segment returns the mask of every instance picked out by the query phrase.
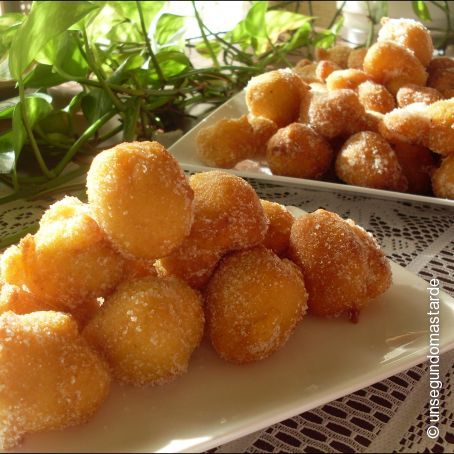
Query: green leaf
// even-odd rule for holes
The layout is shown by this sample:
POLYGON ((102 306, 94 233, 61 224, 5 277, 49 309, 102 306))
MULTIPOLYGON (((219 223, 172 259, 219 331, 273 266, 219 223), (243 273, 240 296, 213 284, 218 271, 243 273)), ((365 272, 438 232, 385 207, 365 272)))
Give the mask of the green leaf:
POLYGON ((311 30, 311 25, 309 22, 294 32, 290 40, 285 43, 282 47, 284 52, 289 52, 296 49, 300 48, 300 47, 308 45, 309 41, 309 38, 311 30))
POLYGON ((269 37, 272 42, 276 42, 279 37, 283 32, 298 29, 311 22, 312 18, 304 15, 283 10, 272 10, 266 12, 265 18, 266 20, 266 29, 269 37))
POLYGON ((15 13, 7 13, 0 16, 0 31, 3 32, 10 28, 11 27, 22 23, 26 16, 22 13, 17 13, 13 12, 15 13))
POLYGON ((88 65, 79 48, 75 34, 75 32, 68 31, 55 38, 51 39, 35 59, 41 63, 48 64, 53 66, 56 72, 67 80, 85 76, 88 69, 88 65))
POLYGON ((71 132, 71 124, 70 119, 68 113, 62 110, 57 110, 51 112, 46 116, 39 121, 39 126, 44 133, 49 134, 54 133, 58 133, 64 135, 69 135, 71 132))
POLYGON ((229 41, 232 44, 240 44, 241 49, 244 50, 250 45, 250 39, 251 37, 246 28, 245 20, 241 20, 235 27, 232 31, 228 32, 225 36, 225 40, 229 41))
POLYGON ((413 10, 419 19, 426 21, 430 21, 432 20, 429 9, 428 8, 425 1, 411 1, 413 10))
POLYGON ((112 27, 110 31, 105 35, 107 39, 115 43, 130 42, 138 43, 143 43, 144 39, 140 31, 136 25, 129 21, 124 20, 120 23, 112 27))
POLYGON ((25 76, 24 81, 24 88, 47 88, 55 86, 67 81, 67 80, 60 75, 56 73, 53 69, 51 65, 43 64, 37 64, 34 69, 25 76))
MULTIPOLYGON (((110 1, 106 4, 114 9, 117 14, 122 17, 135 23, 136 24, 140 24, 140 17, 137 9, 137 5, 135 1, 110 1)), ((142 11, 144 16, 145 28, 148 30, 153 19, 157 14, 161 10, 165 3, 165 1, 141 1, 142 11)))
POLYGON ((0 135, 0 174, 9 174, 14 167, 15 161, 15 156, 13 144, 12 139, 12 130, 0 135))
POLYGON ((35 2, 29 15, 15 35, 10 50, 10 72, 17 81, 24 71, 44 46, 52 39, 58 36, 89 13, 98 7, 96 4, 84 1, 42 1, 35 2))
POLYGON ((174 41, 177 35, 181 35, 184 30, 185 18, 186 17, 172 14, 166 13, 161 15, 156 25, 154 36, 156 42, 160 45, 167 44, 174 41))
MULTIPOLYGON (((210 54, 204 41, 202 40, 195 44, 195 48, 198 53, 205 57, 210 58, 210 54)), ((215 40, 209 40, 210 45, 216 57, 219 54, 222 49, 222 47, 219 41, 215 40)))
POLYGON ((98 88, 94 88, 88 93, 83 96, 81 103, 82 110, 85 116, 90 123, 93 123, 100 118, 105 114, 112 109, 113 105, 110 96, 102 89, 98 88))
POLYGON ((374 24, 379 24, 382 17, 384 17, 388 16, 388 1, 372 1, 374 2, 370 2, 371 18, 374 24))
MULTIPOLYGON (((0 102, 0 119, 12 118, 15 106, 20 102, 20 97, 18 96, 0 102)), ((52 103, 52 97, 44 93, 36 93, 27 95, 27 97, 36 97, 41 98, 48 103, 52 103)))
POLYGON ((249 11, 245 19, 245 27, 250 36, 260 38, 266 38, 267 34, 265 16, 267 11, 268 5, 268 1, 259 1, 255 3, 249 11))
MULTIPOLYGON (((18 102, 15 107, 12 120, 12 141, 16 159, 16 164, 23 147, 23 146, 27 140, 27 135, 22 116, 22 110, 23 106, 22 102, 18 102)), ((27 110, 27 115, 31 129, 35 126, 35 124, 48 115, 53 110, 47 99, 40 96, 34 96, 25 98, 25 107, 27 110)))

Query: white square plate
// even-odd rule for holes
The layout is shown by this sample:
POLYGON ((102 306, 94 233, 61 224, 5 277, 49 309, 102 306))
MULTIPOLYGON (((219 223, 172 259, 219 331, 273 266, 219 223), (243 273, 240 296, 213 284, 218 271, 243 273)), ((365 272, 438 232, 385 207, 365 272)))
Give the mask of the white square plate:
MULTIPOLYGON (((445 206, 454 207, 454 200, 444 199, 431 196, 425 196, 400 192, 375 189, 323 181, 273 175, 267 166, 257 164, 248 166, 241 163, 237 168, 224 170, 243 177, 253 178, 273 183, 296 186, 325 191, 351 193, 364 196, 397 200, 419 202, 445 206)), ((215 169, 202 163, 196 154, 196 137, 200 129, 223 118, 235 118, 247 113, 244 90, 227 101, 172 145, 169 149, 185 170, 196 172, 215 169)))
MULTIPOLYGON (((107 401, 87 424, 57 432, 40 433, 29 436, 17 452, 199 452, 212 448, 333 400, 424 362, 428 353, 428 283, 391 261, 393 284, 390 289, 361 312, 358 325, 343 319, 328 319, 306 316, 283 348, 266 360, 254 364, 239 366, 229 364, 219 359, 206 340, 194 354, 187 374, 171 384, 160 387, 139 389, 115 384, 107 401)), ((454 298, 440 291, 441 333, 440 349, 443 353, 454 347, 454 298)), ((300 216, 304 211, 292 206, 293 215, 300 216)))

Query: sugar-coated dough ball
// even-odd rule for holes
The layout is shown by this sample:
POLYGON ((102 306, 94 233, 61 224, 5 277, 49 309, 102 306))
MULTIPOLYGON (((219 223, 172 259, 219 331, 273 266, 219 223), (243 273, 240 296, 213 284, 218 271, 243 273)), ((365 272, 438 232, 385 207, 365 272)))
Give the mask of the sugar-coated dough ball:
POLYGON ((311 83, 316 82, 320 83, 321 81, 318 74, 317 75, 317 70, 318 64, 314 62, 310 62, 309 60, 303 59, 302 61, 298 62, 292 70, 307 84, 311 83))
POLYGON ((230 362, 241 364, 264 359, 283 346, 306 311, 307 294, 301 273, 293 263, 287 260, 282 260, 271 251, 261 247, 238 252, 224 258, 207 286, 206 294, 207 328, 212 344, 219 356, 230 362))
POLYGON ((288 248, 290 232, 294 219, 293 215, 283 205, 265 200, 260 200, 265 214, 269 221, 269 225, 267 233, 263 243, 264 246, 279 255, 284 254, 288 248))
POLYGON ((107 396, 111 381, 107 366, 100 356, 93 350, 79 334, 76 322, 68 315, 51 311, 18 315, 10 311, 0 315, 0 449, 8 449, 18 444, 24 435, 38 431, 59 429, 83 423, 95 412, 107 396))
POLYGON ((322 60, 317 63, 316 70, 316 74, 317 78, 324 82, 330 74, 334 72, 335 71, 341 70, 341 67, 334 62, 327 60, 322 60))
POLYGON ((389 141, 399 141, 414 144, 423 144, 427 142, 429 133, 430 121, 428 115, 427 105, 423 103, 414 103, 401 108, 397 108, 388 113, 384 116, 383 120, 379 126, 380 133, 389 141))
POLYGON ((276 124, 272 121, 264 117, 256 117, 249 114, 248 120, 252 128, 253 134, 253 138, 255 146, 255 157, 263 157, 266 153, 267 144, 270 138, 277 132, 278 128, 276 124))
POLYGON ((292 227, 290 239, 290 251, 293 259, 302 270, 309 296, 308 306, 311 313, 322 316, 333 316, 348 315, 352 320, 356 321, 359 312, 365 304, 385 291, 391 285, 391 273, 389 263, 372 235, 367 232, 350 220, 345 221, 336 214, 323 210, 318 210, 310 214, 304 215, 295 221, 292 227))
POLYGON ((432 58, 433 52, 433 45, 429 30, 420 22, 415 20, 401 18, 397 19, 383 18, 381 21, 382 27, 379 32, 377 42, 387 42, 392 41, 408 49, 414 53, 423 66, 428 66, 432 58))
POLYGON ((429 87, 425 87, 419 86, 413 84, 409 84, 404 86, 399 89, 396 96, 397 102, 399 107, 404 107, 414 103, 418 103, 431 104, 439 100, 442 100, 443 98, 442 94, 437 90, 433 88, 429 87))
POLYGON ((7 283, 19 286, 24 285, 39 299, 56 310, 71 310, 88 299, 106 295, 116 287, 122 278, 124 260, 113 248, 104 233, 93 218, 87 205, 72 197, 65 198, 51 206, 41 219, 39 231, 34 235, 26 235, 17 246, 11 246, 2 256, 0 260, 2 278, 7 283))
POLYGON ((315 54, 317 61, 324 60, 328 60, 336 63, 339 67, 343 69, 347 68, 349 56, 353 49, 347 46, 337 45, 329 49, 317 48, 316 47, 315 54))
POLYGON ((365 110, 360 102, 356 92, 349 89, 341 89, 332 91, 312 91, 308 102, 301 103, 300 122, 307 123, 320 135, 328 139, 332 139, 344 135, 350 135, 363 129, 365 118, 365 110))
POLYGON ((200 160, 206 165, 215 167, 228 168, 234 167, 237 163, 245 159, 252 157, 256 154, 256 148, 253 131, 246 115, 239 117, 230 119, 224 118, 211 125, 203 127, 197 135, 197 153, 200 160))
POLYGON ((362 48, 353 49, 350 53, 348 57, 347 66, 349 68, 362 70, 363 68, 363 62, 368 49, 364 47, 362 48))
POLYGON ((204 317, 200 295, 185 283, 175 278, 146 277, 141 279, 131 280, 122 284, 104 303, 97 315, 90 321, 83 333, 90 343, 104 355, 117 379, 135 385, 162 384, 170 381, 186 372, 191 355, 200 342, 204 328, 204 317))
POLYGON ((440 166, 432 175, 432 185, 434 193, 438 197, 452 199, 454 200, 454 154, 452 154, 445 158, 444 158, 440 166))
POLYGON ((395 108, 395 103, 394 98, 388 90, 383 85, 375 83, 371 81, 366 81, 358 86, 358 92, 359 100, 366 110, 379 112, 384 114, 391 111, 395 108))
POLYGON ((454 154, 454 98, 451 99, 439 101, 432 104, 427 107, 427 113, 430 123, 428 138, 426 144, 431 150, 443 155, 454 154))
POLYGON ((133 142, 118 145, 97 155, 93 161, 87 176, 88 199, 96 219, 118 250, 127 256, 150 260, 167 255, 179 246, 190 231, 193 216, 192 207, 193 194, 184 174, 175 159, 163 146, 156 142, 133 142))
POLYGON ((440 92, 445 98, 454 98, 454 67, 448 67, 450 68, 436 70, 431 73, 428 81, 428 85, 433 88, 440 92))
POLYGON ((368 80, 369 80, 369 76, 361 70, 357 69, 342 69, 344 70, 333 71, 326 79, 326 85, 329 90, 346 89, 356 89, 359 85, 368 80))
POLYGON ((390 41, 378 42, 369 48, 364 60, 363 66, 366 73, 378 83, 384 84, 391 93, 395 94, 401 86, 406 85, 410 83, 418 85, 425 85, 427 80, 427 74, 424 67, 411 51, 401 45, 390 41))
MULTIPOLYGON (((8 284, 4 284, 0 291, 0 314, 11 311, 17 314, 27 314, 39 311, 48 311, 54 308, 22 287, 8 284)), ((78 304, 73 308, 67 311, 74 317, 80 328, 84 327, 88 320, 92 318, 98 309, 100 305, 99 301, 95 298, 91 298, 78 304)))
POLYGON ((407 188, 407 182, 403 174, 396 155, 389 143, 378 134, 370 131, 366 131, 355 134, 348 139, 338 154, 336 161, 336 173, 340 179, 349 184, 353 185, 378 189, 384 189, 405 191, 407 188))
POLYGON ((278 69, 252 78, 249 82, 246 88, 246 102, 250 112, 255 116, 262 116, 276 123, 278 127, 283 127, 296 120, 298 117, 300 105, 303 98, 307 93, 309 88, 296 73, 289 69, 278 69))
POLYGON ((431 151, 425 147, 419 145, 415 145, 403 142, 393 142, 392 146, 395 152, 403 173, 408 182, 408 192, 418 194, 427 194, 430 192, 431 184, 430 176, 434 167, 434 160, 431 151))
POLYGON ((429 75, 430 75, 435 71, 442 69, 454 68, 454 58, 445 56, 441 56, 443 57, 436 57, 431 60, 429 65, 428 68, 429 75))
POLYGON ((161 259, 157 263, 158 272, 162 275, 175 275, 185 280, 193 287, 201 288, 205 285, 222 255, 229 251, 251 247, 261 243, 264 239, 268 227, 268 223, 257 194, 250 184, 240 177, 219 171, 213 171, 194 174, 190 179, 190 185, 194 192, 194 221, 190 234, 179 248, 170 255, 161 259))
POLYGON ((328 168, 333 158, 333 153, 329 144, 323 137, 319 135, 309 126, 299 123, 293 123, 288 126, 279 130, 268 142, 267 153, 267 162, 273 174, 304 178, 315 179, 322 175, 328 168))

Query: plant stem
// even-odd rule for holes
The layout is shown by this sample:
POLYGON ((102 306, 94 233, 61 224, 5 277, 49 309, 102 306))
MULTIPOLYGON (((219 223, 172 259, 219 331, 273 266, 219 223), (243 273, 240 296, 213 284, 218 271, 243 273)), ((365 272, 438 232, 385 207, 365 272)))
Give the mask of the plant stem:
MULTIPOLYGON (((341 5, 337 10, 330 23, 328 26, 328 29, 332 29, 331 28, 335 23, 340 14, 342 14, 342 12, 347 2, 345 1, 343 1, 341 5)), ((369 13, 370 15, 370 6, 368 1, 366 1, 369 13)))
POLYGON ((33 133, 28 117, 26 101, 24 87, 22 77, 20 76, 18 81, 19 93, 21 104, 21 110, 22 118, 24 125, 26 131, 34 154, 40 168, 44 175, 48 178, 52 178, 53 174, 48 168, 41 154, 40 150, 33 133))
POLYGON ((156 71, 159 79, 161 83, 161 85, 165 85, 166 80, 163 73, 158 61, 152 49, 151 44, 145 24, 141 3, 140 1, 136 1, 137 9, 139 14, 142 33, 144 37, 148 52, 152 61, 156 71))
POLYGON ((114 105, 117 109, 120 112, 124 111, 124 105, 112 91, 102 74, 100 70, 97 66, 95 61, 88 41, 88 37, 85 28, 82 28, 82 33, 86 50, 87 62, 90 68, 95 74, 97 76, 98 80, 102 87, 106 92, 111 99, 114 105))
POLYGON ((197 9, 194 0, 191 1, 193 7, 194 13, 204 42, 208 52, 213 62, 213 66, 219 70, 220 66, 212 47, 207 37, 205 32, 205 28, 197 9))
POLYGON ((87 128, 77 141, 71 146, 67 153, 57 165, 54 169, 54 172, 57 176, 61 173, 72 159, 82 145, 88 141, 99 129, 103 125, 108 121, 114 116, 116 112, 112 110, 104 115, 91 125, 87 128))
POLYGON ((371 46, 373 41, 375 23, 373 18, 371 9, 369 1, 366 2, 366 3, 368 11, 368 17, 370 22, 370 26, 366 43, 367 48, 371 46))

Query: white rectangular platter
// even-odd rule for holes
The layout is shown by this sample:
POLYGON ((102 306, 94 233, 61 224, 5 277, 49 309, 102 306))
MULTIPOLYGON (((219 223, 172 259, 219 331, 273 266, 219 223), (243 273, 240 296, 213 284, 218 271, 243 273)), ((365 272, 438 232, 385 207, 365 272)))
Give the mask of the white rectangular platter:
MULTIPOLYGON (((310 189, 334 192, 341 192, 371 197, 404 201, 418 202, 422 203, 445 206, 454 208, 454 200, 444 199, 435 197, 361 187, 337 183, 273 175, 267 166, 257 166, 251 167, 245 167, 241 169, 224 169, 227 171, 243 177, 253 178, 272 183, 304 187, 310 189)), ((223 118, 235 118, 247 113, 244 90, 230 99, 213 112, 176 142, 169 149, 185 170, 196 172, 201 171, 213 170, 215 168, 204 165, 197 156, 196 149, 196 138, 200 129, 223 118)))
MULTIPOLYGON (((344 319, 328 319, 306 316, 286 345, 278 352, 262 362, 240 366, 229 364, 218 358, 206 339, 194 354, 187 374, 169 385, 151 388, 136 388, 115 384, 107 401, 93 419, 84 425, 58 432, 52 432, 30 435, 17 452, 199 452, 212 448, 333 400, 424 362, 428 353, 428 297, 427 282, 392 262, 393 284, 389 290, 361 312, 359 323, 354 324, 344 319)), ((441 291, 440 298, 441 335, 440 349, 443 353, 454 348, 454 299, 441 291)), ((293 214, 298 216, 305 212, 291 206, 293 214)))

